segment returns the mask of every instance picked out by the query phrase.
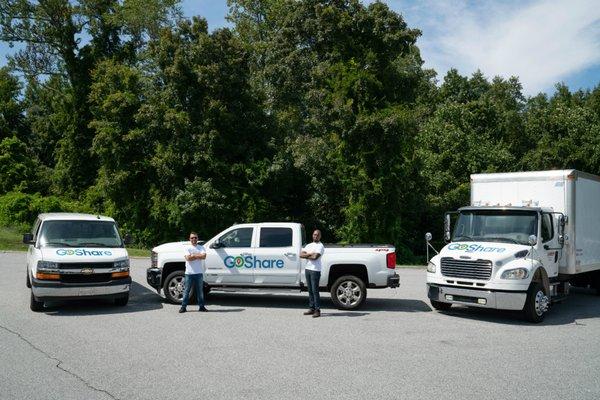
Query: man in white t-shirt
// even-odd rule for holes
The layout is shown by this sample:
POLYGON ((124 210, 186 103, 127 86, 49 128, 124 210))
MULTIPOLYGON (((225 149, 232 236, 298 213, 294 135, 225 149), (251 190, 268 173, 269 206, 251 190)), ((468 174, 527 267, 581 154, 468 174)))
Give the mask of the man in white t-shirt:
POLYGON ((321 257, 324 252, 324 245, 320 242, 321 236, 321 231, 317 229, 313 232, 312 236, 313 242, 309 244, 301 251, 300 258, 304 258, 307 259, 305 270, 306 281, 309 295, 309 310, 303 313, 305 315, 310 315, 314 318, 320 317, 320 303, 319 284, 321 273, 321 257))
POLYGON ((185 313, 189 301, 190 291, 193 286, 196 293, 198 306, 200 311, 204 312, 208 311, 204 305, 203 278, 203 274, 205 271, 205 264, 206 252, 204 247, 198 244, 198 236, 196 232, 191 232, 189 237, 190 241, 190 244, 186 245, 184 250, 185 264, 185 285, 183 299, 179 313, 185 313))

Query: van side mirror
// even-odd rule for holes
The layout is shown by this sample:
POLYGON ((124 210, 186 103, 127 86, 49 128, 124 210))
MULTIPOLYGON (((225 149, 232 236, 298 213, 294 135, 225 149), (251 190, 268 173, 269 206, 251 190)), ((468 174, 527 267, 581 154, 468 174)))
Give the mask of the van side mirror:
POLYGON ((123 241, 124 245, 128 245, 132 243, 132 239, 131 235, 127 234, 126 234, 123 239, 123 241))
POLYGON ((33 234, 31 233, 27 233, 23 235, 22 242, 25 244, 34 244, 33 238, 33 234))

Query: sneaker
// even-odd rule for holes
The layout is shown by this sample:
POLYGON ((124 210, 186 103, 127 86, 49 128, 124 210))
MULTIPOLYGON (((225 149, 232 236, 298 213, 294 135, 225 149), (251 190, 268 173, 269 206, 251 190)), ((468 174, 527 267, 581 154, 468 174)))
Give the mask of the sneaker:
POLYGON ((180 308, 179 311, 179 313, 185 313, 187 311, 186 308, 180 308))
POLYGON ((320 310, 315 310, 312 316, 313 318, 317 318, 320 317, 321 313, 320 314, 320 310))
POLYGON ((209 311, 205 308, 207 307, 201 306, 203 307, 200 307, 198 311, 201 312, 207 312, 209 311))
POLYGON ((312 315, 316 312, 315 311, 314 309, 309 309, 309 310, 303 313, 303 315, 312 315))

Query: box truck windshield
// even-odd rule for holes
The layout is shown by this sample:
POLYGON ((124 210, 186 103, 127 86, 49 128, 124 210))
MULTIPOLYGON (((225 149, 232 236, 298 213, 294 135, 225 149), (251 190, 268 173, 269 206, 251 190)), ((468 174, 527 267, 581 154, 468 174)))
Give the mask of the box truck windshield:
POLYGON ((460 212, 452 240, 455 241, 507 242, 527 245, 529 236, 536 235, 537 229, 537 213, 533 211, 528 212, 511 210, 464 210, 460 212))
POLYGON ((50 220, 43 223, 41 227, 39 243, 41 247, 108 247, 112 248, 119 247, 123 247, 123 243, 120 237, 115 223, 110 221, 67 220, 50 220))

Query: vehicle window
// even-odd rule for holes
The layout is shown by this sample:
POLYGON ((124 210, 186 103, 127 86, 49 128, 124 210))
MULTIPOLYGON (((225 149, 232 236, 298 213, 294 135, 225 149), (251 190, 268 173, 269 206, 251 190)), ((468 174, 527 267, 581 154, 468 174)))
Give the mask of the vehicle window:
POLYGON ((108 221, 67 220, 66 220, 53 220, 46 221, 41 225, 39 242, 41 246, 46 247, 122 247, 122 242, 114 222, 108 221))
POLYGON ((261 228, 260 233, 260 247, 288 247, 292 246, 292 228, 278 228, 261 228))
POLYGON ((537 216, 535 212, 526 212, 511 210, 506 211, 500 210, 465 210, 460 213, 454 232, 453 241, 479 241, 502 242, 510 242, 523 244, 527 244, 528 236, 536 234, 537 228, 537 216))
POLYGON ((542 217, 542 225, 541 230, 542 242, 546 242, 552 239, 553 235, 552 216, 549 214, 543 214, 542 217))
POLYGON ((219 238, 219 241, 226 247, 251 247, 253 228, 239 228, 228 232, 219 238))
POLYGON ((33 239, 34 241, 37 240, 38 234, 39 236, 40 220, 38 219, 37 218, 32 229, 33 239))

